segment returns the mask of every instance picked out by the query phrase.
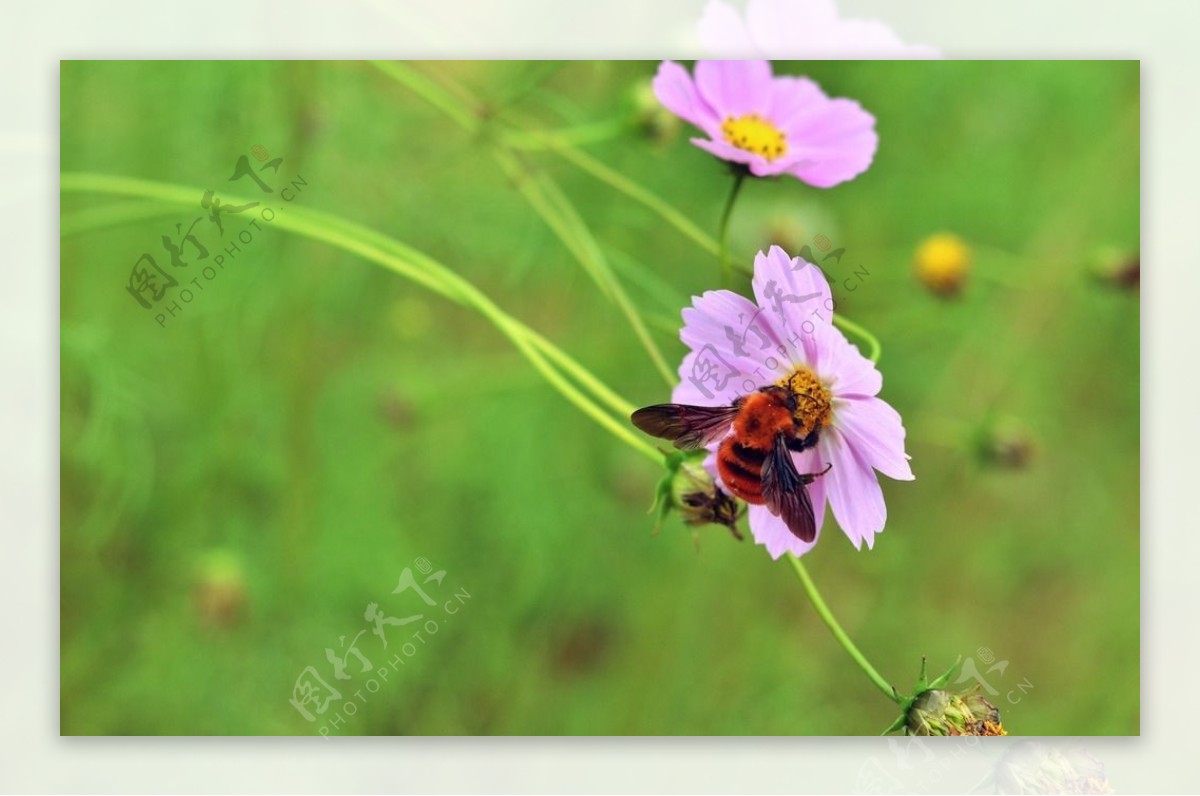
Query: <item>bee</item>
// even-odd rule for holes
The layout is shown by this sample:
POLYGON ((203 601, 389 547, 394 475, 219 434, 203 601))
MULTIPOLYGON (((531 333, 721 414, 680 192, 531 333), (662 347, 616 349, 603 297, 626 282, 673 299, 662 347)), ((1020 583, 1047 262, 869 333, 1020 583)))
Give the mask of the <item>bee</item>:
POLYGON ((659 404, 637 410, 631 416, 632 423, 647 434, 673 442, 677 448, 688 450, 701 448, 725 436, 717 450, 717 469, 727 489, 748 504, 765 505, 769 511, 782 519, 792 533, 802 541, 812 542, 816 535, 814 511, 805 487, 829 471, 832 464, 819 473, 800 474, 797 470, 790 454, 810 449, 817 444, 819 428, 804 434, 796 421, 797 395, 780 385, 770 385, 735 400, 730 406, 708 407, 674 404, 659 404))

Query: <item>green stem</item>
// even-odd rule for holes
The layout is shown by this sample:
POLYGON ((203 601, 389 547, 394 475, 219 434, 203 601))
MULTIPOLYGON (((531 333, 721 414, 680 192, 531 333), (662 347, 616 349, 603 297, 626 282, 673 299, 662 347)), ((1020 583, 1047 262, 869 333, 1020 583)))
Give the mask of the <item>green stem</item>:
POLYGON ((880 341, 867 329, 839 314, 835 313, 833 317, 834 324, 862 339, 871 347, 868 357, 871 361, 877 363, 881 357, 882 349, 880 341))
POLYGON ((541 132, 525 132, 514 130, 506 131, 502 136, 503 144, 512 149, 531 151, 557 151, 561 148, 570 149, 577 145, 604 142, 617 137, 627 129, 627 124, 622 118, 608 120, 541 132))
POLYGON ((787 555, 817 613, 844 649, 878 689, 891 700, 899 704, 904 698, 877 672, 855 645, 833 616, 799 558, 789 552, 787 555))
POLYGON ((718 244, 678 210, 652 192, 597 160, 560 140, 549 138, 546 143, 551 151, 607 185, 654 212, 683 235, 714 256, 720 252, 718 244))
POLYGON ((668 386, 674 386, 675 376, 649 332, 637 308, 631 301, 609 266, 603 253, 591 232, 568 198, 548 175, 530 170, 512 153, 497 147, 494 152, 496 158, 517 189, 588 272, 607 297, 616 303, 656 368, 668 386))
MULTIPOLYGON (((393 239, 384 247, 379 240, 381 234, 340 218, 309 209, 291 206, 286 214, 278 212, 271 224, 304 237, 324 242, 362 257, 408 278, 449 299, 476 309, 495 325, 510 340, 544 378, 569 401, 615 436, 655 462, 661 462, 662 453, 630 429, 623 418, 619 421, 584 394, 549 363, 547 357, 556 361, 589 388, 602 387, 603 398, 625 416, 632 406, 617 396, 566 354, 507 314, 471 284, 441 264, 393 239), (417 256, 403 257, 399 252, 407 252, 417 256)), ((202 190, 107 175, 64 173, 60 179, 60 190, 138 197, 191 206, 202 190)), ((228 196, 227 201, 244 204, 243 198, 228 196)))
POLYGON ((728 248, 728 230, 733 208, 746 177, 746 172, 740 169, 735 173, 733 185, 721 215, 718 228, 718 235, 719 257, 721 265, 721 277, 723 287, 729 288, 733 287, 733 273, 728 248))
POLYGON ((76 211, 60 222, 60 236, 70 236, 90 231, 140 221, 164 217, 177 214, 177 209, 175 205, 158 201, 129 201, 76 211))
MULTIPOLYGON (((516 149, 548 149, 597 179, 651 210, 681 233, 714 256, 719 252, 717 243, 679 211, 652 192, 574 147, 573 142, 562 134, 550 133, 529 129, 531 122, 517 114, 508 114, 520 126, 505 131, 500 138, 502 145, 516 149)), ((479 101, 463 88, 454 86, 459 97, 453 96, 450 91, 404 64, 385 61, 372 61, 372 65, 384 73, 402 83, 467 129, 473 131, 479 128, 479 118, 471 112, 470 106, 480 107, 479 101)))
POLYGON ((444 113, 469 132, 479 129, 479 116, 447 93, 444 89, 424 75, 403 63, 392 61, 370 61, 372 65, 390 77, 400 82, 423 99, 444 113))

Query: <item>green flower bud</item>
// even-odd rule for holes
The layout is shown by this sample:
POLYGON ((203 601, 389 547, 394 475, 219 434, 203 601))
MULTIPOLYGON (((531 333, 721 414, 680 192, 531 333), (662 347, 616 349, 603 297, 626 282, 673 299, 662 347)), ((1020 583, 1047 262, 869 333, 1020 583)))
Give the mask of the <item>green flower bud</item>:
POLYGON ((630 92, 631 100, 634 110, 634 120, 637 130, 652 141, 659 144, 669 143, 677 136, 682 127, 681 119, 666 109, 655 96, 650 78, 637 83, 630 92))
POLYGON ((1001 723, 999 710, 982 696, 976 689, 963 693, 954 693, 940 689, 930 689, 919 694, 908 709, 905 724, 906 733, 910 735, 933 736, 997 736, 1008 735, 1001 723))
POLYGON ((743 538, 736 525, 742 509, 735 499, 721 490, 699 460, 690 460, 683 463, 672 482, 672 499, 684 522, 689 525, 721 524, 729 528, 733 535, 739 540, 743 538))
POLYGON ((193 590, 193 597, 198 616, 203 624, 215 628, 227 628, 236 624, 244 614, 248 597, 245 575, 240 558, 233 552, 226 550, 213 550, 203 556, 197 565, 193 590))
POLYGON ((1095 252, 1090 256, 1089 269, 1095 279, 1119 289, 1133 291, 1140 288, 1140 253, 1125 251, 1108 246, 1095 252))
POLYGON ((737 540, 744 538, 736 526, 744 508, 735 499, 720 489, 713 478, 703 466, 703 452, 699 456, 695 454, 674 454, 667 459, 668 471, 659 486, 656 504, 659 510, 659 523, 672 510, 677 511, 685 523, 690 526, 717 524, 726 526, 737 540))
POLYGON ((1023 469, 1029 465, 1036 452, 1036 446, 1032 434, 1024 424, 1013 418, 1002 418, 985 428, 979 437, 979 453, 986 462, 1007 469, 1023 469))

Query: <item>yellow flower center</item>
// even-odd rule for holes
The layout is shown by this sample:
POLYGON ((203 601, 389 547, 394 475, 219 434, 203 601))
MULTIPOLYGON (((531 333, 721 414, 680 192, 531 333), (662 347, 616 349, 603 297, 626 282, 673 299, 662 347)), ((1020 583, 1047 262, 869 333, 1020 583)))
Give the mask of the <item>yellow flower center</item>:
POLYGON ((831 408, 832 396, 828 389, 811 370, 801 366, 791 374, 779 380, 776 384, 789 390, 795 398, 797 406, 793 416, 797 426, 797 435, 802 438, 828 425, 831 419, 831 408))
POLYGON ((733 146, 749 152, 763 156, 766 160, 771 161, 785 154, 787 150, 785 135, 770 122, 755 114, 743 115, 745 116, 727 118, 722 124, 722 132, 725 140, 733 146))

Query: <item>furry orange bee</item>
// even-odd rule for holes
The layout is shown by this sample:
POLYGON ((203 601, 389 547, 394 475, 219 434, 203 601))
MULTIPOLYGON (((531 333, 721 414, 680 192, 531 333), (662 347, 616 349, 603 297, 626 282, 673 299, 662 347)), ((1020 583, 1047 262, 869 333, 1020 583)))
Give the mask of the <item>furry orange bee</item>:
POLYGON ((721 479, 732 494, 750 504, 763 505, 783 520, 791 532, 804 542, 811 542, 816 536, 814 511, 805 487, 830 470, 831 464, 819 473, 800 474, 796 469, 791 452, 809 450, 817 444, 819 428, 808 428, 800 422, 797 407, 805 395, 781 385, 771 385, 738 399, 726 407, 706 407, 677 404, 659 404, 637 410, 630 416, 633 424, 650 435, 671 441, 678 448, 687 450, 704 447, 725 436, 717 450, 716 463, 721 479))

